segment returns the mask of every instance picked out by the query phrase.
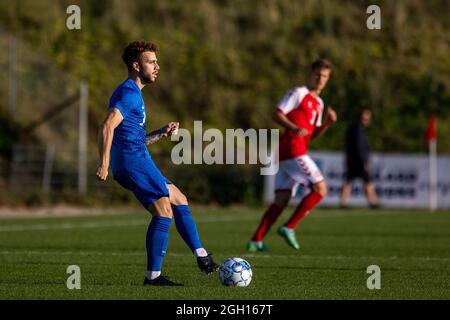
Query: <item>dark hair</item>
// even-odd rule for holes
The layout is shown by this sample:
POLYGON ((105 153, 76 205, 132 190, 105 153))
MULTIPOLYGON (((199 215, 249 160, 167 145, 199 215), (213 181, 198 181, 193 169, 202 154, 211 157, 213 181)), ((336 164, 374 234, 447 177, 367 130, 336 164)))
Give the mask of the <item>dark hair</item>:
POLYGON ((313 71, 317 69, 321 70, 324 69, 328 69, 331 71, 333 67, 331 62, 329 60, 325 59, 318 59, 314 61, 311 66, 311 71, 313 71))
POLYGON ((142 41, 136 41, 129 43, 125 49, 122 55, 122 59, 127 66, 128 70, 131 71, 132 69, 132 63, 138 60, 140 56, 143 52, 156 52, 159 50, 158 48, 154 43, 142 41))

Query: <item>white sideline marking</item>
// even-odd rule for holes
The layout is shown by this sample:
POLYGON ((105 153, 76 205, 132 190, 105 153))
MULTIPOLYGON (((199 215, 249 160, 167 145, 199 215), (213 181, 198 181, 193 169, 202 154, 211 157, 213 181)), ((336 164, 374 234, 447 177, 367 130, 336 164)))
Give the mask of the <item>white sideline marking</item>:
MULTIPOLYGON (((0 226, 0 232, 28 231, 35 230, 83 229, 111 227, 121 227, 145 225, 149 223, 150 218, 146 219, 140 219, 124 220, 112 222, 96 222, 52 223, 53 224, 46 223, 30 224, 18 225, 0 226)), ((339 212, 324 214, 314 214, 308 215, 308 219, 334 218, 347 217, 358 217, 371 216, 405 214, 423 214, 419 212, 397 211, 392 212, 388 211, 382 212, 378 211, 376 212, 339 212)), ((199 223, 231 222, 238 221, 257 221, 261 219, 263 212, 259 215, 254 214, 248 215, 237 214, 222 216, 214 216, 194 217, 195 221, 199 223)), ((433 212, 436 214, 439 212, 433 212)))
POLYGON ((35 230, 51 230, 74 229, 94 228, 109 227, 114 227, 131 226, 142 225, 144 222, 141 220, 132 220, 128 221, 106 222, 91 222, 69 223, 64 223, 44 224, 46 223, 38 224, 20 225, 0 226, 0 232, 22 231, 35 230))
MULTIPOLYGON (((379 256, 345 256, 341 255, 335 256, 326 256, 304 255, 299 254, 287 255, 254 254, 243 254, 243 258, 259 258, 264 259, 283 258, 327 260, 340 260, 357 259, 368 260, 366 259, 375 260, 406 260, 429 261, 450 261, 450 257, 425 257, 417 256, 405 257, 391 256, 387 257, 379 256)), ((123 252, 112 252, 90 251, 42 251, 38 250, 22 251, 13 251, 6 250, 0 251, 0 255, 55 255, 53 256, 72 255, 87 256, 91 255, 108 256, 142 256, 146 254, 145 251, 123 252)), ((167 255, 172 256, 192 256, 192 254, 184 253, 172 253, 168 252, 167 255)))
MULTIPOLYGON (((22 225, 18 225, 0 226, 0 232, 26 231, 33 230, 49 230, 72 229, 87 229, 92 228, 115 227, 121 227, 145 225, 149 224, 150 218, 148 219, 139 219, 110 222, 90 222, 68 223, 54 223, 50 224, 46 223, 22 225)), ((197 223, 231 222, 238 221, 250 221, 259 219, 261 217, 251 216, 241 216, 236 215, 232 216, 225 216, 205 217, 195 218, 197 223)))
POLYGON ((404 257, 392 256, 388 257, 378 256, 357 256, 359 257, 351 256, 341 256, 343 255, 335 256, 323 256, 301 255, 298 256, 294 255, 275 255, 265 254, 261 255, 257 254, 247 254, 246 257, 257 258, 294 258, 298 257, 299 258, 312 259, 335 260, 358 259, 383 260, 407 260, 430 261, 450 261, 450 257, 422 257, 418 256, 404 257))

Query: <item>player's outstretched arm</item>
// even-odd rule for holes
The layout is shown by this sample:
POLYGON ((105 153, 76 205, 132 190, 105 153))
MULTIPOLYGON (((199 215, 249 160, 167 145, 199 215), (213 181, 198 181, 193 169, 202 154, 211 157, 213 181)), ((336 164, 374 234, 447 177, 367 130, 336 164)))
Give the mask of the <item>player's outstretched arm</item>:
POLYGON ((327 114, 322 126, 318 127, 314 130, 313 137, 313 138, 321 136, 328 128, 329 126, 337 121, 337 115, 335 111, 334 111, 332 107, 328 107, 327 110, 327 114))
POLYGON ((163 137, 169 136, 177 134, 179 126, 179 122, 170 122, 165 126, 159 129, 153 131, 146 135, 146 144, 148 145, 152 144, 156 142, 163 137))
POLYGON ((114 133, 114 129, 118 126, 123 119, 123 117, 119 110, 115 108, 111 108, 106 118, 100 127, 98 135, 98 145, 99 149, 100 163, 97 168, 96 175, 101 181, 105 181, 108 175, 108 172, 110 160, 110 151, 112 143, 114 133))

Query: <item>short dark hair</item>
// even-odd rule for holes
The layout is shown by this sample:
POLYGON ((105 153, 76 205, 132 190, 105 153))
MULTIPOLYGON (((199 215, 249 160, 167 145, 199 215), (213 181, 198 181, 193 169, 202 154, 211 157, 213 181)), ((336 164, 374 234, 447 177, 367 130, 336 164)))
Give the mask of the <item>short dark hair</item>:
POLYGON ((311 66, 311 71, 313 71, 317 69, 321 70, 324 69, 328 69, 331 71, 333 67, 332 63, 329 60, 325 59, 318 59, 314 61, 311 66))
POLYGON ((129 43, 125 49, 122 55, 122 59, 130 72, 132 69, 132 63, 138 60, 140 56, 143 52, 156 52, 159 50, 157 46, 153 43, 144 41, 136 41, 129 43))

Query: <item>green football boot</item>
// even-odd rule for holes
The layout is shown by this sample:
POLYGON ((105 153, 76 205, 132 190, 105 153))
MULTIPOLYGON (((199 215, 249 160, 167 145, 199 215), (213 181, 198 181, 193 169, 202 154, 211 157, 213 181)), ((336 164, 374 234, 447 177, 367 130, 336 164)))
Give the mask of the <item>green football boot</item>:
POLYGON ((247 251, 252 252, 267 252, 268 250, 267 246, 261 241, 262 242, 249 241, 247 244, 247 251))
POLYGON ((278 230, 278 234, 284 238, 288 244, 288 245, 297 250, 301 249, 300 248, 300 246, 296 238, 295 231, 284 226, 281 226, 278 230))

